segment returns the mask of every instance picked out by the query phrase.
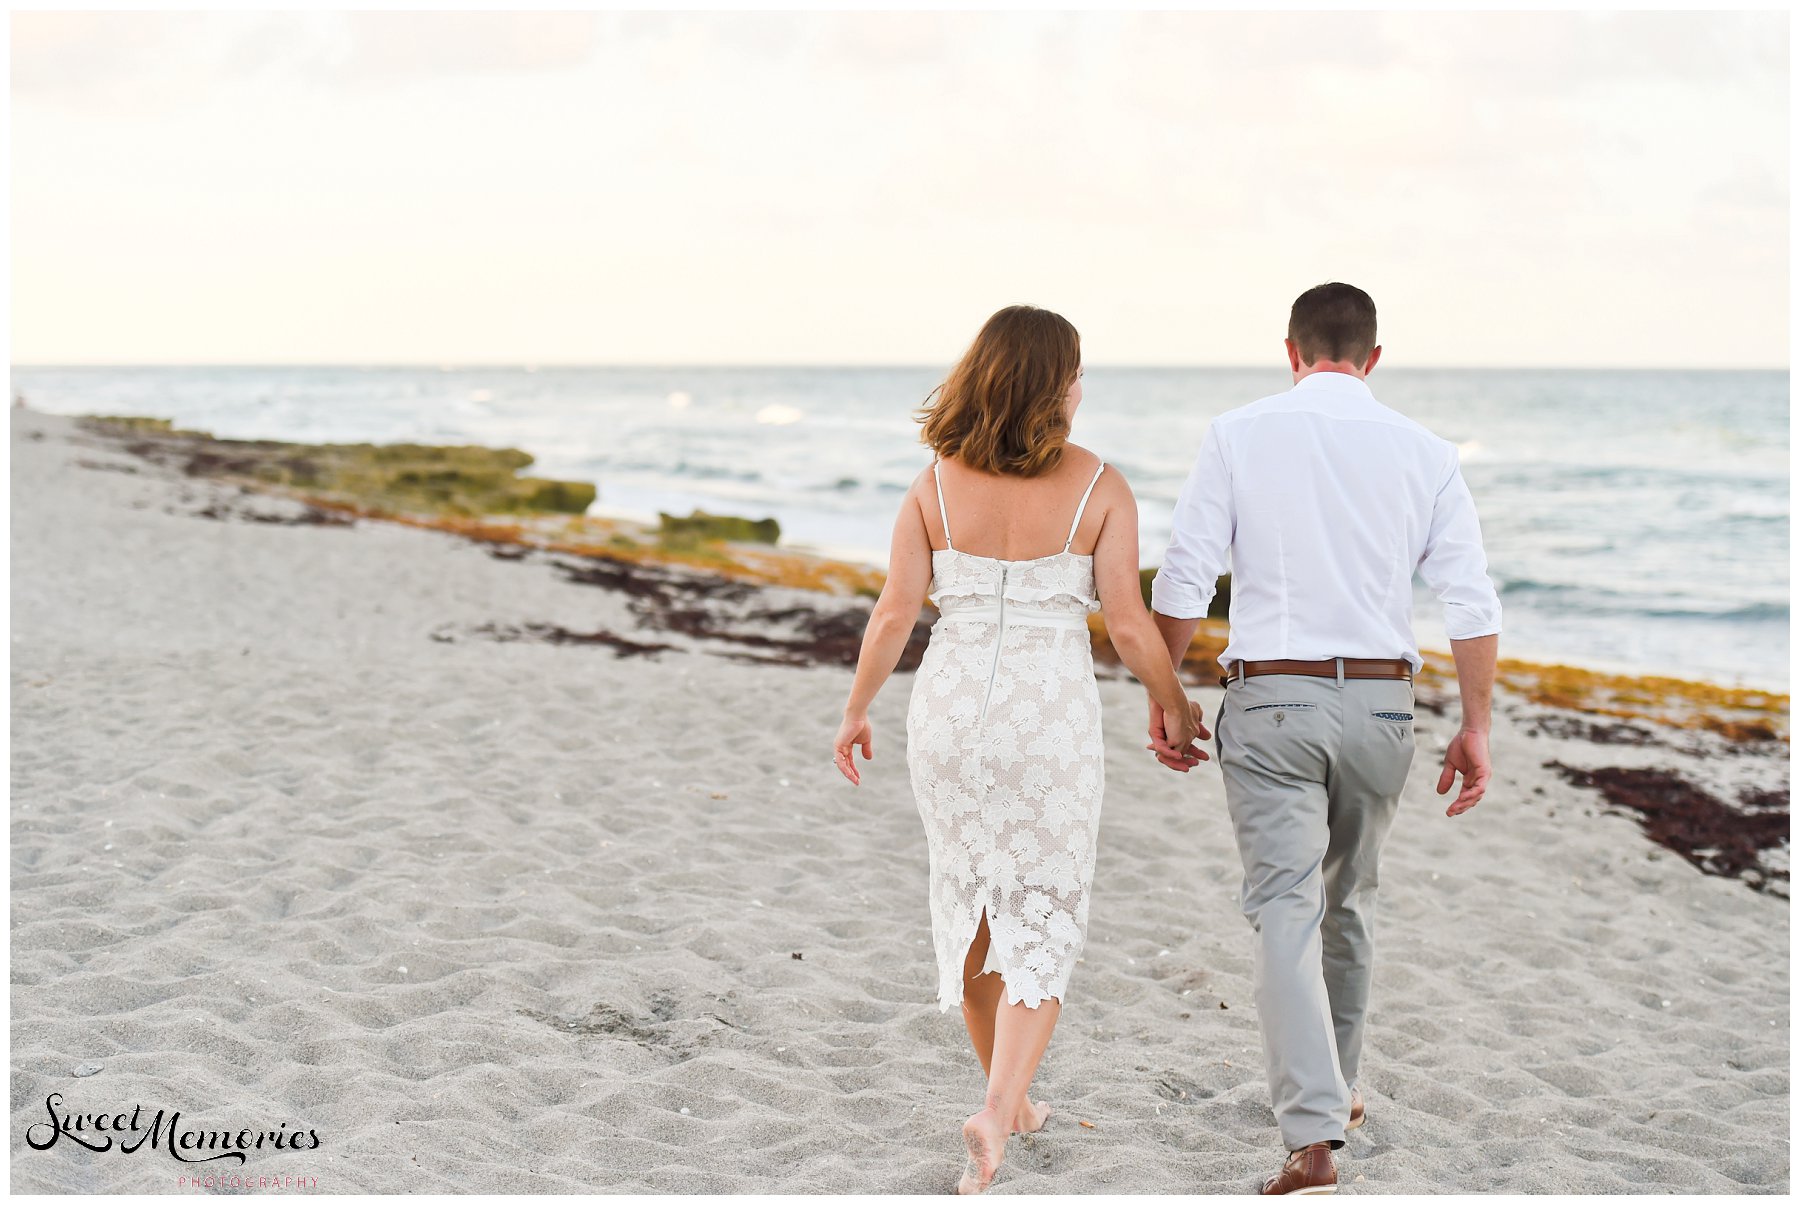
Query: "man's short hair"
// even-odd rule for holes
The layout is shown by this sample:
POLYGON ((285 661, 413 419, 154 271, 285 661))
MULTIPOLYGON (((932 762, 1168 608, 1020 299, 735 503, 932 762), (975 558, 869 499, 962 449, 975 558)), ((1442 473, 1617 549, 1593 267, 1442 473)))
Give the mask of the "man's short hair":
POLYGON ((1377 345, 1377 325, 1375 304, 1367 293, 1349 284, 1334 282, 1319 285, 1306 291, 1293 303, 1287 337, 1294 341, 1303 363, 1310 365, 1322 359, 1362 364, 1377 345))

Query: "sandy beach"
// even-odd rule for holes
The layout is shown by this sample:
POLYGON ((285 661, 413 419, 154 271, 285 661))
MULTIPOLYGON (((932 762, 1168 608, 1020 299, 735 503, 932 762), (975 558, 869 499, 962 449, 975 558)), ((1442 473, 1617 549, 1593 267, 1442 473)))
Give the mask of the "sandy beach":
MULTIPOLYGON (((906 776, 903 718, 912 677, 896 674, 874 708, 876 758, 855 790, 832 769, 829 746, 851 673, 818 653, 821 635, 852 643, 868 600, 520 548, 326 510, 163 465, 69 419, 16 410, 12 419, 12 1189, 17 1192, 179 1192, 181 1176, 312 1177, 316 1192, 949 1192, 960 1166, 959 1124, 981 1098, 981 1074, 956 1015, 937 1012, 925 892, 925 845, 906 776), (184 1128, 317 1132, 317 1149, 252 1151, 242 1165, 27 1141, 58 1092, 68 1113, 180 1110, 184 1128)), ((1494 785, 1474 813, 1450 820, 1432 786, 1457 714, 1420 708, 1414 769, 1384 859, 1376 980, 1364 1063, 1369 1119, 1339 1155, 1344 1192, 1787 1193, 1789 1184, 1789 909, 1785 842, 1734 852, 1681 837, 1701 798, 1743 822, 1786 825, 1789 742, 1568 712, 1507 689, 1496 700, 1494 785)), ((1034 1091, 1056 1111, 1043 1135, 1013 1141, 993 1193, 1248 1192, 1279 1156, 1250 993, 1251 932, 1235 906, 1240 869, 1216 767, 1172 775, 1142 749, 1142 689, 1115 671, 1103 682, 1108 778, 1088 945, 1034 1091)))

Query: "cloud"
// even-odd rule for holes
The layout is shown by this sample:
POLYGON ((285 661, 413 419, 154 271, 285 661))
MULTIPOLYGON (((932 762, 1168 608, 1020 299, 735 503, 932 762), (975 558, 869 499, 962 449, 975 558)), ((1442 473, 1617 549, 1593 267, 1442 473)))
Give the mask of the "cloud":
POLYGON ((382 80, 412 76, 436 77, 477 74, 526 74, 575 68, 588 61, 597 45, 598 29, 594 13, 570 12, 508 13, 490 12, 451 12, 423 13, 390 11, 346 14, 351 50, 340 70, 345 77, 382 80))
POLYGON ((11 35, 11 85, 13 102, 38 102, 84 110, 137 106, 154 109, 199 95, 213 85, 221 23, 208 13, 13 13, 11 35))
POLYGON ((87 111, 167 109, 205 101, 245 81, 272 76, 316 85, 379 86, 408 80, 496 75, 529 75, 578 68, 590 59, 598 44, 598 18, 592 13, 403 12, 18 13, 13 16, 12 81, 14 99, 87 111))

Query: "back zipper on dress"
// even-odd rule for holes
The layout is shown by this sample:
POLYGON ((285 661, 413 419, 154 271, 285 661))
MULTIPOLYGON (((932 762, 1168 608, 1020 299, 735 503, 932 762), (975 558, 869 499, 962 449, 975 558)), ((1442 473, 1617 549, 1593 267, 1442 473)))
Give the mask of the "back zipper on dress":
POLYGON ((984 723, 996 678, 1001 656, 1006 626, 1006 587, 1008 566, 1002 565, 1000 569, 999 602, 999 615, 998 626, 990 669, 990 675, 978 723, 984 723))

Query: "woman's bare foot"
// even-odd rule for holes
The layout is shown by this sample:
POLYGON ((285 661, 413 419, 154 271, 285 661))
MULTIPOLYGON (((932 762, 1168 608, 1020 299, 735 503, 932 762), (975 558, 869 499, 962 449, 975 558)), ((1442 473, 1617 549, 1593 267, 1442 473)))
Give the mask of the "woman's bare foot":
POLYGON ((1027 1099, 1023 1104, 1013 1122, 1012 1133, 1032 1133, 1041 1131, 1047 1119, 1051 1114, 1050 1108, 1041 1102, 1034 1103, 1027 1099))
POLYGON ((1009 1130, 993 1109, 989 1108, 969 1117, 963 1127, 963 1135, 968 1156, 964 1171, 957 1187, 958 1195, 968 1195, 983 1192, 989 1185, 1003 1158, 1009 1130))

